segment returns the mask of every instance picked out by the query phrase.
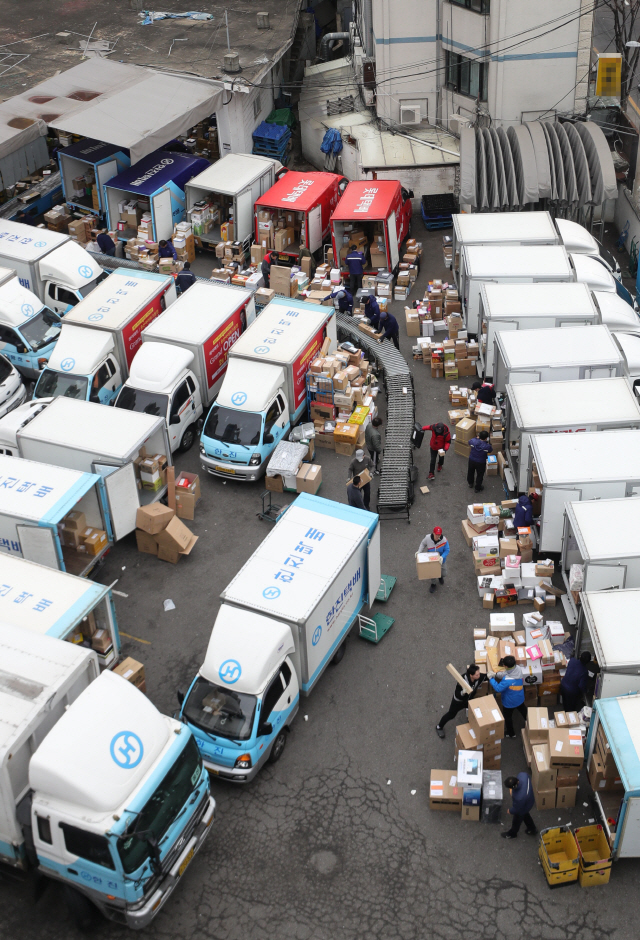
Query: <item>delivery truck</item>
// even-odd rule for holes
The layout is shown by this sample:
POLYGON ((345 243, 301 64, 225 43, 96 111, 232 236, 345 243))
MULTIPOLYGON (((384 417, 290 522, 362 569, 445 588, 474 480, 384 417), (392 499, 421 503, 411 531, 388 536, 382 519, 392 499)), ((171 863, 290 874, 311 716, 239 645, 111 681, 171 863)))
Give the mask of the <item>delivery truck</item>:
POLYGON ((576 657, 585 651, 590 652, 599 669, 595 678, 593 698, 607 698, 630 693, 640 693, 640 635, 637 628, 637 614, 640 603, 640 589, 608 591, 581 592, 575 639, 576 657))
POLYGON ((393 271, 397 268, 400 258, 400 248, 410 232, 413 193, 405 190, 397 180, 365 180, 349 182, 331 217, 331 236, 335 263, 345 274, 348 270, 344 261, 351 244, 355 244, 368 258, 371 268, 393 271))
POLYGON ((21 377, 19 372, 15 369, 7 357, 0 353, 0 419, 24 403, 27 395, 27 390, 21 377))
POLYGON ((43 402, 29 403, 38 407, 22 406, 0 421, 0 447, 7 455, 100 475, 102 496, 113 540, 117 541, 135 529, 135 515, 138 507, 160 500, 167 492, 166 469, 172 462, 164 416, 159 416, 120 409, 108 408, 89 402, 60 397, 47 404, 43 402))
POLYGON ((608 845, 603 846, 605 855, 610 846, 612 860, 640 857, 640 748, 637 737, 637 730, 640 719, 640 695, 636 694, 606 698, 600 698, 595 701, 588 734, 586 751, 590 780, 593 780, 595 801, 598 806, 601 825, 608 845))
POLYGON ((82 577, 88 576, 101 561, 112 545, 111 528, 102 504, 100 486, 102 478, 98 474, 86 473, 0 454, 0 551, 28 559, 46 566, 82 577))
POLYGON ((230 348, 255 318, 255 303, 251 292, 234 287, 198 281, 174 304, 143 331, 143 343, 132 362, 130 375, 115 401, 116 407, 156 414, 164 414, 172 451, 190 449, 196 438, 197 424, 205 408, 209 407, 222 384, 230 348))
POLYGON ((144 157, 132 166, 110 179, 104 187, 109 230, 117 230, 118 239, 124 241, 138 237, 138 225, 144 212, 148 212, 151 217, 151 231, 146 233, 155 242, 172 237, 175 224, 182 221, 185 216, 185 185, 192 178, 203 171, 209 164, 207 160, 185 153, 157 150, 144 157))
POLYGON ((142 330, 176 300, 175 282, 172 276, 119 268, 66 317, 60 336, 47 366, 41 373, 33 394, 34 399, 64 396, 108 405, 112 403, 128 374, 134 357, 142 341, 142 330))
POLYGON ((548 245, 562 245, 568 253, 589 255, 594 258, 619 280, 621 276, 621 270, 616 258, 581 225, 566 219, 553 218, 549 212, 523 212, 506 213, 453 214, 452 252, 454 260, 453 269, 457 285, 463 248, 472 245, 526 247, 548 245))
MULTIPOLYGON (((565 503, 599 499, 611 499, 640 494, 640 432, 636 430, 604 430, 597 433, 532 435, 530 442, 532 458, 541 486, 541 498, 539 546, 542 552, 561 552, 565 503)), ((534 485, 530 474, 529 487, 534 485)))
POLYGON ((21 285, 33 293, 53 312, 63 315, 91 292, 107 275, 95 260, 93 256, 66 234, 51 231, 8 220, 2 220, 0 227, 0 265, 15 270, 21 285))
POLYGON ((83 212, 96 213, 102 217, 106 216, 106 205, 104 199, 104 185, 111 179, 129 167, 131 163, 129 152, 121 149, 116 145, 88 138, 84 138, 77 143, 58 151, 57 156, 60 170, 64 199, 68 205, 83 212))
POLYGON ((305 246, 313 254, 319 251, 324 241, 328 239, 330 228, 330 219, 347 184, 346 179, 340 175, 324 172, 305 172, 289 171, 255 201, 255 242, 266 250, 276 250, 278 264, 294 264, 299 258, 300 249, 305 246))
POLYGON ((623 357, 624 365, 624 373, 633 389, 636 395, 640 397, 640 325, 637 332, 617 332, 613 334, 614 339, 620 350, 623 357))
POLYGON ((318 354, 326 338, 330 341, 329 350, 334 352, 337 343, 335 308, 300 301, 275 298, 230 349, 227 368, 221 388, 206 418, 200 440, 201 467, 212 475, 252 482, 262 477, 272 452, 307 409, 306 374, 312 361, 318 354))
MULTIPOLYGON (((567 592, 561 598, 570 625, 576 623, 579 605, 579 592, 613 591, 640 587, 640 545, 636 536, 640 522, 640 499, 623 497, 615 499, 592 500, 584 502, 566 502, 561 557, 561 573, 567 592), (603 533, 611 533, 611 537, 603 537, 603 533)), ((632 496, 640 495, 640 491, 637 487, 632 496)))
POLYGON ((481 285, 479 301, 480 375, 486 379, 494 375, 495 336, 499 332, 583 326, 589 324, 604 324, 613 332, 627 332, 640 331, 640 320, 632 307, 613 292, 594 292, 584 283, 544 284, 502 284, 488 282, 481 285))
POLYGON ((519 492, 526 492, 531 464, 530 439, 532 434, 563 433, 640 428, 640 406, 625 378, 595 378, 588 381, 576 380, 536 384, 507 385, 505 404, 505 438, 508 462, 513 475, 513 488, 519 492))
POLYGON ((147 927, 170 897, 209 832, 215 811, 209 780, 190 730, 182 723, 161 714, 137 686, 111 671, 100 675, 93 651, 4 625, 0 627, 0 657, 3 664, 2 707, 0 715, 0 857, 8 866, 56 881, 63 888, 68 907, 78 927, 85 931, 94 927, 93 915, 98 912, 120 925, 136 929, 147 927))
POLYGON ((522 331, 498 331, 495 338, 495 355, 494 386, 497 392, 504 393, 507 385, 560 381, 575 379, 605 378, 621 376, 625 370, 623 357, 608 327, 600 325, 576 326, 571 329, 541 329, 522 331))
POLYGON ((254 233, 254 205, 257 199, 273 186, 280 173, 286 172, 279 162, 270 158, 251 154, 233 153, 223 157, 185 184, 187 219, 191 224, 197 246, 214 248, 220 241, 237 241, 245 243, 251 240, 254 233))
POLYGON ((7 268, 0 268, 0 350, 22 375, 29 380, 37 379, 48 360, 58 338, 61 326, 59 317, 50 310, 33 292, 22 286, 14 270, 7 268))
POLYGON ((298 709, 299 697, 308 695, 330 662, 339 662, 343 658, 345 641, 364 604, 373 605, 380 583, 380 536, 378 515, 308 494, 300 494, 221 595, 222 604, 218 612, 204 662, 185 695, 179 693, 182 718, 193 732, 209 772, 234 783, 251 781, 266 762, 275 763, 284 752, 288 731, 298 709))
POLYGON ((111 668, 117 664, 120 654, 121 644, 111 590, 108 586, 21 558, 14 551, 2 556, 2 570, 3 590, 0 596, 0 624, 10 625, 33 633, 90 647, 95 650, 100 668, 111 668))

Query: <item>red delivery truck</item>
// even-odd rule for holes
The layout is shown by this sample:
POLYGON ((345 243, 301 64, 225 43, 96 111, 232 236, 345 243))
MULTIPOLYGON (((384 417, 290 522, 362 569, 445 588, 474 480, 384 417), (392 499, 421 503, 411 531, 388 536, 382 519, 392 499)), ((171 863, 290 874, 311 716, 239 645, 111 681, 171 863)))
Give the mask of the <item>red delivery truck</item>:
POLYGON ((369 260, 372 269, 385 268, 392 272, 399 263, 399 248, 409 234, 412 211, 411 198, 413 194, 402 187, 400 182, 391 180, 350 181, 331 217, 331 235, 335 260, 340 259, 340 268, 346 272, 345 259, 351 244, 356 244, 369 260))
POLYGON ((328 236, 331 214, 335 209, 347 184, 346 179, 340 175, 324 172, 302 172, 288 171, 255 202, 255 235, 257 244, 268 250, 275 250, 278 254, 278 263, 291 264, 298 258, 301 247, 306 247, 313 253, 319 250, 328 236))

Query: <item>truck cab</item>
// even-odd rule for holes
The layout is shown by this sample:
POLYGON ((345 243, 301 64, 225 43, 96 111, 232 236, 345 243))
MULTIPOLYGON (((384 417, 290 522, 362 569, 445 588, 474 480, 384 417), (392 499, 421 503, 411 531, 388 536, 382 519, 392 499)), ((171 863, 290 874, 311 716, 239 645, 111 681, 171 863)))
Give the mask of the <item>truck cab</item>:
POLYGON ((275 763, 284 751, 288 729, 299 708, 299 684, 293 659, 295 648, 290 626, 271 618, 223 604, 217 616, 203 665, 185 695, 179 693, 180 717, 193 734, 204 760, 204 767, 213 775, 237 783, 246 783, 253 779, 266 762, 275 763), (239 649, 246 651, 239 662, 237 658, 239 649))
POLYGON ((67 241, 40 261, 40 275, 43 281, 44 294, 43 299, 49 308, 61 317, 83 300, 98 284, 109 276, 109 272, 105 272, 92 260, 91 255, 81 246, 73 241, 67 241))
POLYGON ((20 375, 7 358, 0 353, 0 419, 23 404, 26 398, 27 391, 20 375))
POLYGON ((189 367, 193 362, 195 354, 185 349, 163 343, 146 342, 141 345, 132 362, 129 378, 120 390, 115 401, 115 407, 165 417, 172 452, 189 450, 195 441, 197 430, 197 423, 203 412, 203 401, 201 388, 196 376, 189 367))
POLYGON ((59 335, 61 326, 59 317, 44 305, 35 294, 21 285, 16 277, 0 285, 0 350, 19 371, 28 379, 37 379, 49 359, 59 335))
POLYGON ((71 324, 64 324, 58 341, 46 367, 41 373, 33 393, 33 400, 64 396, 108 405, 112 403, 122 385, 122 370, 115 354, 113 337, 108 333, 76 326, 71 324))

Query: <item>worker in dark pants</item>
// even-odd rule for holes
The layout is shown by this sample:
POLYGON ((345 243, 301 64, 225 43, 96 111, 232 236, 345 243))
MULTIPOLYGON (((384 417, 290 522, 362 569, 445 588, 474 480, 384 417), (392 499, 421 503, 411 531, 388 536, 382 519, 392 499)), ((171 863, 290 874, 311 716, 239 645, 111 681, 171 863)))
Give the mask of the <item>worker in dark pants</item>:
POLYGON ((266 288, 270 287, 271 258, 271 254, 267 252, 264 257, 261 263, 261 273, 264 279, 264 283, 266 288))
POLYGON ((97 237, 97 242, 100 249, 103 254, 113 257, 115 256, 116 246, 105 228, 100 231, 97 237))
MULTIPOLYGON (((373 476, 373 468, 371 458, 365 455, 364 449, 357 449, 353 460, 349 463, 348 474, 350 480, 351 478, 360 480, 360 475, 366 470, 373 476)), ((369 512, 370 504, 371 483, 367 481, 360 489, 364 504, 364 508, 369 512)))
POLYGON ((381 312, 376 297, 372 295, 367 295, 364 299, 363 309, 365 317, 369 320, 371 326, 376 330, 380 330, 380 320, 381 312))
POLYGON ((349 506, 364 510, 366 509, 363 498, 363 495, 359 486, 360 480, 359 476, 355 476, 347 488, 347 497, 349 506))
POLYGON ((518 710, 526 724, 527 716, 527 711, 524 704, 525 696, 522 669, 516 663, 515 656, 505 656, 498 665, 504 666, 506 671, 497 673, 497 678, 490 677, 489 681, 494 691, 501 694, 502 709, 505 720, 505 738, 516 738, 513 722, 513 711, 518 710))
POLYGON ((476 390, 478 402, 494 406, 496 402, 496 394, 494 386, 490 384, 484 384, 478 381, 475 381, 472 386, 472 390, 476 390))
POLYGON ((485 431, 480 431, 477 437, 469 440, 470 450, 468 465, 467 481, 470 488, 475 486, 475 492, 481 492, 484 488, 482 484, 486 467, 487 457, 492 451, 492 447, 488 442, 489 434, 485 431))
POLYGON ((378 429, 382 424, 382 420, 377 416, 365 426, 365 443, 368 449, 372 463, 374 475, 379 475, 378 468, 383 449, 382 446, 382 438, 378 429))
POLYGON ((396 349, 399 350, 399 327, 397 319, 391 314, 385 311, 381 311, 380 316, 380 331, 377 335, 378 340, 381 342, 385 339, 392 341, 396 349))
POLYGON ((190 269, 190 263, 186 261, 183 268, 178 274, 176 278, 176 284, 179 289, 181 294, 185 293, 187 289, 195 283, 197 279, 196 277, 190 269))
POLYGON ((526 772, 522 772, 515 776, 510 776, 505 779, 504 784, 511 792, 512 798, 512 807, 508 811, 512 818, 511 828, 506 832, 501 833, 501 837, 507 839, 515 839, 523 822, 525 823, 525 831, 527 835, 536 835, 538 831, 530 815, 530 811, 536 803, 531 779, 526 772))
POLYGON ((579 658, 571 657, 568 662, 565 674, 562 678, 560 688, 564 707, 566 711, 579 711, 584 705, 584 692, 587 686, 588 676, 588 666, 591 661, 591 652, 583 651, 579 658))
POLYGON ((438 463, 438 472, 442 471, 445 453, 449 450, 451 443, 451 437, 449 429, 444 423, 439 422, 432 425, 423 426, 421 431, 431 431, 430 448, 430 466, 428 479, 432 480, 436 477, 434 473, 437 459, 438 463))
POLYGON ((362 280, 364 272, 365 257, 363 252, 359 251, 356 245, 351 244, 345 260, 350 276, 350 291, 353 297, 362 286, 362 280))
POLYGON ((445 738, 444 727, 448 721, 454 719, 459 712, 467 708, 469 700, 474 697, 477 691, 486 679, 487 675, 481 672, 479 666, 475 664, 471 664, 462 676, 472 688, 472 693, 466 693, 458 682, 455 688, 449 709, 442 717, 436 725, 436 732, 440 738, 445 738))
POLYGON ((353 309, 353 298, 351 293, 346 288, 340 287, 332 292, 329 297, 332 299, 338 298, 338 306, 339 312, 351 314, 353 309))

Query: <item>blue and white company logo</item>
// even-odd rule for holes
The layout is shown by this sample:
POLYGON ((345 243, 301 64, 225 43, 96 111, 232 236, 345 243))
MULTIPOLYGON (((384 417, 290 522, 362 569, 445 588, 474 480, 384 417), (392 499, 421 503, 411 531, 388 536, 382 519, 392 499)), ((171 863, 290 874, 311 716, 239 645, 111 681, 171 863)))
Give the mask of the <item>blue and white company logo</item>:
POLYGON ((24 303, 21 307, 21 312, 25 318, 30 318, 34 313, 34 309, 32 305, 28 303, 24 303))
POLYGON ((237 682, 242 673, 241 665, 235 659, 229 659, 222 663, 219 669, 219 676, 221 680, 227 684, 233 684, 237 682))
POLYGON ((98 313, 94 313, 90 315, 89 315, 87 319, 92 322, 97 322, 103 319, 103 314, 98 313))
POLYGON ((270 353, 270 347, 268 346, 259 346, 255 347, 254 352, 259 355, 265 355, 270 353))
POLYGON ((315 628, 312 637, 312 645, 315 647, 319 642, 322 635, 322 626, 320 625, 315 628))
POLYGON ((43 241, 38 241, 34 243, 34 247, 39 248, 47 247, 46 246, 47 242, 43 241))
POLYGON ((132 769, 138 766, 143 758, 144 748, 140 737, 136 734, 130 731, 121 731, 113 737, 110 746, 110 753, 112 758, 117 765, 124 769, 132 769))
POLYGON ((91 278, 93 275, 93 270, 90 266, 86 265, 81 265, 78 269, 79 274, 84 278, 87 279, 91 278))
POLYGON ((278 598, 281 593, 280 589, 276 586, 270 586, 265 588, 262 593, 265 598, 269 600, 274 600, 278 598))
POLYGON ((75 364, 75 359, 70 357, 61 360, 61 369, 66 372, 70 371, 74 368, 75 364))
POLYGON ((247 394, 241 391, 238 391, 231 396, 231 401, 233 405, 239 406, 243 405, 247 400, 247 394))

